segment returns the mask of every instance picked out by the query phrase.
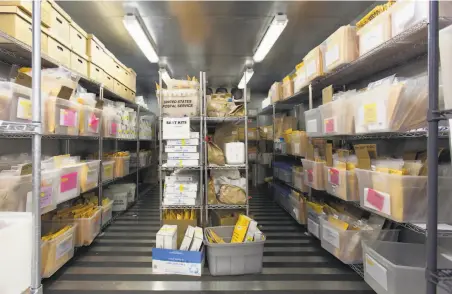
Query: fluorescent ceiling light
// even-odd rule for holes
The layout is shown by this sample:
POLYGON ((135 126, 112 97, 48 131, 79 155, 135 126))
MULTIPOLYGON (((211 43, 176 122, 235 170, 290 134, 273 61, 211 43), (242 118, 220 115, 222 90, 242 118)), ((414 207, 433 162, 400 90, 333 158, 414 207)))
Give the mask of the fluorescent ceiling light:
POLYGON ((152 63, 156 63, 160 60, 156 52, 144 30, 139 21, 135 15, 125 15, 123 19, 124 24, 129 33, 148 60, 152 63))
POLYGON ((266 56, 281 34, 286 26, 288 22, 287 16, 282 14, 283 15, 276 15, 273 20, 266 32, 259 45, 253 57, 254 62, 259 62, 263 61, 266 56))
POLYGON ((241 89, 245 88, 245 85, 249 82, 252 77, 254 73, 253 69, 247 69, 244 73, 239 83, 238 88, 241 89), (246 77, 246 81, 245 79, 246 77))
POLYGON ((167 70, 165 69, 163 69, 162 71, 161 69, 162 79, 165 83, 167 86, 168 84, 171 79, 171 78, 167 70))

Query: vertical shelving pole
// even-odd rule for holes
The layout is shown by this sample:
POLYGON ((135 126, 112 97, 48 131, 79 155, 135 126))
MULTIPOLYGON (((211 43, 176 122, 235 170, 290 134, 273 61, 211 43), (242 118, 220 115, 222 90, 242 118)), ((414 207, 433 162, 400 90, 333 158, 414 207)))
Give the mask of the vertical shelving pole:
POLYGON ((248 122, 247 101, 247 70, 245 70, 244 75, 245 82, 244 89, 244 109, 245 115, 244 119, 245 127, 244 125, 245 139, 245 169, 246 189, 246 215, 249 215, 249 187, 248 168, 249 170, 248 163, 248 122))
POLYGON ((206 219, 204 219, 204 196, 203 173, 204 169, 203 156, 204 127, 204 95, 205 91, 204 84, 204 72, 200 71, 199 89, 200 121, 199 138, 200 150, 199 163, 200 169, 199 173, 200 207, 199 212, 201 220, 201 226, 203 226, 206 219))
POLYGON ((204 170, 205 194, 204 192, 205 204, 205 217, 206 227, 208 224, 209 217, 208 200, 209 183, 208 172, 208 156, 207 151, 208 153, 207 142, 207 137, 208 133, 207 124, 207 106, 206 83, 206 74, 207 73, 203 72, 203 112, 204 114, 202 118, 204 126, 203 130, 202 139, 202 143, 204 146, 204 162, 203 164, 204 170))
POLYGON ((138 199, 140 195, 139 192, 139 182, 140 164, 139 157, 140 143, 140 139, 139 135, 140 129, 140 108, 142 107, 138 105, 137 108, 136 128, 137 139, 136 144, 136 154, 137 158, 136 183, 136 199, 138 199))
POLYGON ((32 5, 32 95, 32 118, 33 122, 39 125, 32 137, 32 225, 32 253, 31 276, 31 294, 39 294, 43 293, 41 282, 41 217, 40 198, 41 176, 41 135, 42 131, 41 124, 41 1, 33 1, 32 5))
MULTIPOLYGON (((101 124, 100 129, 98 143, 98 160, 100 160, 100 165, 98 187, 98 206, 102 206, 102 195, 103 183, 102 179, 103 177, 103 168, 102 164, 103 158, 102 159, 103 153, 103 135, 102 126, 101 124)), ((99 91, 99 97, 100 101, 103 101, 104 97, 103 85, 101 85, 99 91)))
POLYGON ((160 89, 158 91, 158 95, 159 115, 158 119, 159 123, 159 134, 157 139, 159 140, 159 181, 158 179, 159 187, 159 197, 160 203, 159 202, 160 219, 161 223, 163 219, 162 199, 163 201, 162 178, 162 150, 163 146, 162 141, 162 110, 163 98, 162 77, 162 73, 160 68, 159 73, 159 85, 160 89))
MULTIPOLYGON (((427 246, 427 256, 426 277, 437 271, 437 233, 438 211, 438 202, 437 198, 438 190, 438 122, 439 114, 437 113, 438 107, 438 97, 439 79, 438 75, 439 65, 439 44, 438 21, 439 14, 438 1, 434 0, 429 0, 429 7, 428 44, 428 81, 429 99, 428 122, 428 139, 427 143, 428 171, 428 180, 427 184, 428 194, 428 210, 427 233, 426 248, 427 246)), ((427 294, 436 294, 436 284, 431 279, 427 279, 427 294)))

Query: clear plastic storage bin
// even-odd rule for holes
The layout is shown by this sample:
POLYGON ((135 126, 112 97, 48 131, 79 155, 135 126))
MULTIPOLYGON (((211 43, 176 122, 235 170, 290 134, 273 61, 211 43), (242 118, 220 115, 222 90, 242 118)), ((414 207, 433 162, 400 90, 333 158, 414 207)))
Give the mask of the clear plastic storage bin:
POLYGON ((304 112, 305 118, 305 123, 307 136, 310 137, 322 136, 323 134, 323 121, 321 113, 319 108, 313 108, 315 109, 307 110, 304 112))
MULTIPOLYGON (((72 258, 74 254, 75 240, 76 238, 75 233, 77 225, 73 224, 71 228, 70 228, 62 234, 55 238, 49 241, 41 241, 41 273, 43 278, 49 278, 68 261, 72 258)), ((65 226, 64 224, 60 223, 43 223, 43 235, 44 235, 53 230, 57 230, 65 226)))
POLYGON ((321 230, 321 246, 345 264, 361 264, 363 256, 361 241, 364 240, 379 240, 396 241, 398 237, 399 231, 397 230, 340 230, 332 224, 326 219, 320 218, 321 230))
POLYGON ((322 119, 322 130, 324 135, 347 135, 354 134, 354 121, 353 104, 354 98, 349 96, 350 97, 343 97, 336 100, 319 106, 320 111, 322 119))
POLYGON ((386 81, 363 92, 357 93, 354 100, 355 109, 354 113, 355 125, 355 131, 357 134, 361 133, 384 132, 402 132, 426 126, 426 120, 428 93, 427 88, 427 77, 425 75, 415 78, 410 78, 403 82, 393 83, 390 81, 386 81))
POLYGON ((283 181, 287 183, 292 184, 292 171, 284 168, 279 168, 278 173, 278 178, 283 181))
POLYGON ((67 100, 59 98, 53 97, 48 97, 45 102, 45 127, 44 129, 45 133, 76 136, 79 135, 80 105, 77 103, 67 100))
POLYGON ((60 189, 58 197, 57 204, 61 203, 74 198, 80 195, 81 188, 80 185, 80 181, 81 177, 82 169, 85 164, 81 162, 80 164, 76 164, 68 166, 61 168, 60 179, 60 189))
MULTIPOLYGON (((364 278, 367 284, 378 294, 424 294, 426 287, 425 271, 426 249, 425 244, 404 243, 380 241, 363 241, 364 278)), ((441 253, 448 253, 439 248, 438 261, 438 268, 452 268, 452 262, 444 257, 441 253)), ((446 294, 447 292, 437 287, 437 294, 446 294)))
POLYGON ((128 175, 130 172, 130 156, 124 156, 122 157, 115 157, 110 159, 113 159, 115 163, 114 166, 114 178, 121 177, 128 175))
POLYGON ((119 131, 121 120, 121 119, 117 114, 116 116, 115 110, 111 108, 108 108, 103 110, 102 117, 102 127, 103 137, 108 138, 115 138, 119 137, 119 131))
POLYGON ((98 186, 99 177, 100 161, 101 160, 91 160, 93 161, 88 161, 83 163, 80 180, 81 192, 85 192, 94 188, 98 186))
POLYGON ((77 224, 75 244, 76 247, 84 246, 88 246, 94 241, 95 237, 99 234, 101 225, 102 209, 101 207, 89 218, 82 218, 70 220, 77 224))
MULTIPOLYGON (((41 214, 44 214, 57 208, 57 199, 59 198, 60 178, 60 172, 59 168, 54 170, 43 170, 41 173, 41 189, 40 198, 41 214)), ((32 213, 32 192, 30 191, 27 195, 27 211, 32 213)))
POLYGON ((103 182, 115 179, 114 178, 114 169, 115 161, 113 160, 110 160, 106 161, 102 161, 102 169, 103 167, 102 174, 102 182, 103 182))
POLYGON ((300 171, 294 166, 292 170, 292 182, 293 186, 299 190, 301 192, 307 193, 309 192, 309 188, 304 182, 304 172, 300 171))
POLYGON ((332 167, 324 166, 325 182, 325 190, 330 194, 346 201, 359 201, 358 182, 356 175, 354 170, 348 170, 340 169, 332 167))
POLYGON ((109 201, 107 204, 102 206, 102 216, 101 227, 105 226, 112 218, 113 206, 113 201, 109 201))
POLYGON ((317 162, 305 159, 301 159, 304 171, 304 183, 308 186, 317 190, 325 190, 325 177, 324 170, 325 162, 317 162))
POLYGON ((0 174, 0 211, 21 212, 26 212, 27 197, 27 193, 32 190, 32 180, 31 175, 27 175, 21 176, 16 174, 15 171, 2 171, 0 174))
POLYGON ((113 212, 117 212, 124 211, 127 209, 128 205, 128 191, 122 190, 114 190, 109 188, 105 190, 104 194, 113 201, 113 212))
MULTIPOLYGON (((418 222, 425 223, 427 219, 427 176, 413 176, 389 174, 380 172, 359 169, 355 169, 358 181, 360 204, 365 209, 370 210, 378 214, 398 222, 418 222)), ((438 222, 448 223, 452 221, 452 216, 450 212, 452 208, 452 199, 450 196, 452 193, 452 177, 438 177, 438 222)))
POLYGON ((80 118, 80 136, 99 136, 100 131, 102 124, 102 110, 86 105, 82 105, 80 113, 81 117, 80 118))
POLYGON ((207 254, 209 270, 212 276, 233 275, 254 274, 261 273, 263 266, 263 256, 265 240, 245 243, 230 243, 234 227, 234 226, 207 227, 205 230, 210 229, 223 239, 226 243, 217 244, 211 243, 205 238, 204 243, 207 247, 207 254))

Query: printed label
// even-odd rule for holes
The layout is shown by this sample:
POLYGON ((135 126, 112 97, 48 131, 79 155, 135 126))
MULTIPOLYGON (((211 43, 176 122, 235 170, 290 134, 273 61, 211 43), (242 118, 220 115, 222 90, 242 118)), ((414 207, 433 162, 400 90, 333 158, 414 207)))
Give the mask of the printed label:
POLYGON ((326 67, 330 66, 332 63, 336 62, 339 58, 339 45, 336 44, 336 45, 329 50, 326 51, 325 57, 326 67))
POLYGON ((314 178, 313 174, 313 170, 311 169, 306 171, 307 173, 307 177, 308 183, 312 183, 314 178))
POLYGON ((60 124, 61 126, 74 127, 77 125, 77 113, 75 110, 67 109, 60 109, 60 124))
POLYGON ((371 123, 376 123, 377 121, 377 103, 370 103, 364 105, 364 121, 366 124, 371 123))
POLYGON ((307 222, 308 230, 308 231, 318 238, 319 238, 319 224, 312 220, 313 219, 308 218, 308 224, 307 222))
POLYGON ((18 99, 17 112, 16 114, 17 118, 28 120, 31 120, 32 118, 32 104, 31 100, 25 98, 19 97, 18 99))
POLYGON ((315 119, 311 120, 309 120, 307 121, 306 130, 309 133, 314 133, 318 132, 317 127, 317 120, 315 119))
POLYGON ((360 41, 360 48, 363 54, 373 49, 382 43, 383 43, 384 39, 383 32, 383 24, 379 24, 379 25, 374 27, 374 28, 361 36, 360 41))
POLYGON ((334 116, 333 118, 329 118, 324 120, 324 129, 325 133, 335 133, 336 131, 336 127, 335 123, 336 119, 334 116))
POLYGON ((98 128, 100 119, 93 113, 92 113, 89 119, 88 124, 89 128, 91 132, 98 132, 98 128))
POLYGON ((373 258, 366 254, 365 257, 365 272, 369 275, 386 291, 388 290, 387 271, 386 269, 373 258))
POLYGON ((364 206, 367 207, 377 210, 390 216, 391 212, 390 199, 390 195, 386 193, 380 192, 370 188, 365 188, 364 191, 365 197, 364 206))
POLYGON ((117 131, 118 127, 116 122, 111 122, 111 128, 110 132, 111 130, 111 135, 116 135, 118 130, 117 131))
POLYGON ((339 186, 340 185, 340 181, 339 170, 338 170, 334 168, 329 168, 328 171, 328 182, 333 185, 339 186))
POLYGON ((163 118, 162 128, 163 138, 164 140, 171 139, 189 139, 190 137, 190 120, 187 116, 183 118, 163 118))
POLYGON ((312 60, 314 61, 309 62, 306 67, 306 74, 307 78, 309 78, 317 72, 317 69, 316 60, 312 60))
POLYGON ((61 177, 60 191, 61 193, 69 191, 76 188, 77 186, 77 178, 78 174, 77 172, 73 172, 62 176, 61 177))
POLYGON ((104 166, 104 170, 103 173, 105 177, 112 177, 113 175, 113 169, 111 165, 106 165, 108 166, 104 166))
POLYGON ((87 176, 87 184, 97 183, 98 179, 98 172, 97 174, 96 170, 90 170, 92 171, 88 171, 87 176))
POLYGON ((323 226, 322 231, 322 239, 324 240, 335 247, 335 248, 339 248, 339 232, 333 229, 328 226, 323 226))
POLYGON ((55 257, 57 261, 70 251, 73 249, 73 235, 70 235, 64 240, 57 244, 56 249, 55 257))
POLYGON ((40 207, 43 208, 44 208, 52 204, 52 186, 41 186, 40 199, 40 207))

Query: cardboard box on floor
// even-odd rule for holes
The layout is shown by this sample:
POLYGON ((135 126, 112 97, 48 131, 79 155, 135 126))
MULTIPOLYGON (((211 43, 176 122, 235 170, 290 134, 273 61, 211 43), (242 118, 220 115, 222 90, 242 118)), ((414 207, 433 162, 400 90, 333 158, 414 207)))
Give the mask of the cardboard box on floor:
POLYGON ((227 210, 223 211, 217 211, 213 210, 211 213, 211 218, 212 226, 235 226, 236 223, 240 214, 243 214, 243 211, 231 211, 227 210))
POLYGON ((190 226, 196 227, 197 225, 197 219, 193 219, 195 220, 163 220, 163 224, 173 225, 177 225, 177 248, 181 248, 180 247, 184 238, 187 227, 190 226))

